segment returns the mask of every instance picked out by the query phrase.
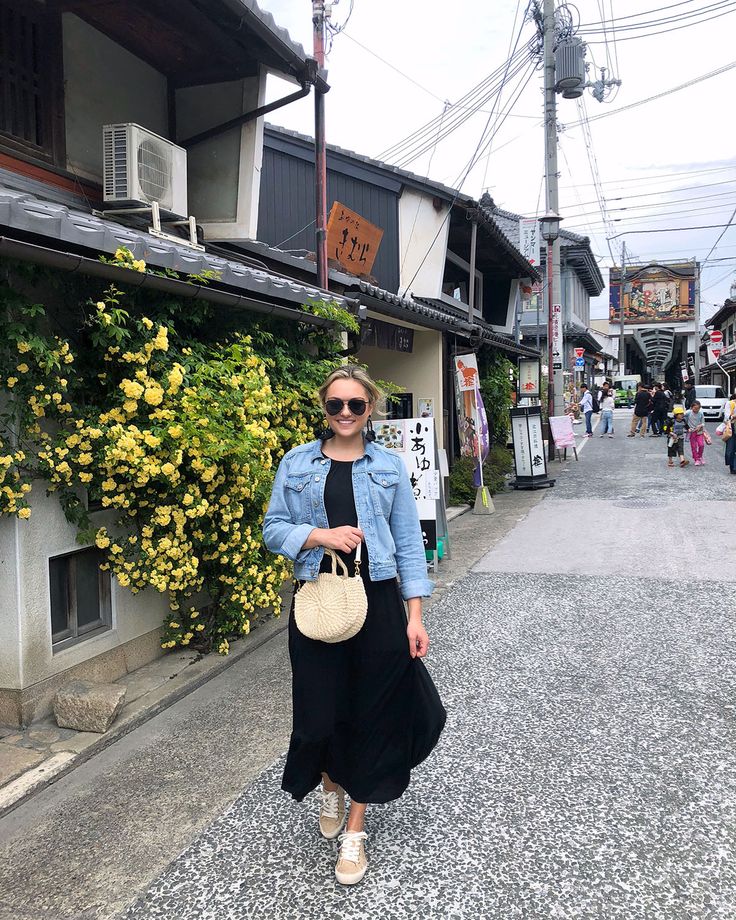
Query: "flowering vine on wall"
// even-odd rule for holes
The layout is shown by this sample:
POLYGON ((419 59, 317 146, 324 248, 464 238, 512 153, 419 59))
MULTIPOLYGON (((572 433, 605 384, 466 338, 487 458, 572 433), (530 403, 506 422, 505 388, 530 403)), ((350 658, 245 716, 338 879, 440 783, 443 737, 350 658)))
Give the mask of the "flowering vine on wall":
MULTIPOLYGON (((111 284, 98 298, 75 304, 80 321, 68 336, 54 329, 50 310, 33 301, 43 270, 6 266, 0 286, 0 310, 4 310, 6 332, 0 343, 0 514, 30 518, 32 490, 40 486, 56 493, 69 520, 78 527, 80 542, 106 550, 107 566, 120 584, 136 594, 146 588, 166 594, 170 607, 161 647, 193 646, 227 653, 231 637, 247 633, 258 608, 279 607, 279 591, 287 572, 287 562, 264 551, 260 530, 276 464, 286 450, 312 437, 317 421, 315 392, 319 381, 339 362, 339 342, 322 330, 294 323, 255 322, 244 313, 232 331, 211 337, 215 318, 211 307, 140 292, 126 294, 111 284), (199 610, 192 601, 204 592, 209 602, 199 610), (100 526, 100 514, 112 514, 112 523, 100 526)), ((308 305, 355 332, 356 320, 332 303, 308 305)), ((146 271, 146 265, 121 248, 112 261, 133 271, 146 271)))

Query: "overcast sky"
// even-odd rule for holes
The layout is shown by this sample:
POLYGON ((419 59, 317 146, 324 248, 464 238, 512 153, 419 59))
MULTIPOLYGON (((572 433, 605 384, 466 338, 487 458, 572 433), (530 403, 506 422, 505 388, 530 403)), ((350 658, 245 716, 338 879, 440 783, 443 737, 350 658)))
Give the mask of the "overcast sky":
MULTIPOLYGON (((736 163, 732 109, 736 93, 736 67, 680 91, 616 114, 615 110, 668 91, 736 61, 736 0, 644 0, 580 0, 570 11, 588 45, 589 79, 597 79, 599 66, 610 66, 623 85, 603 104, 584 94, 593 147, 588 152, 578 104, 558 96, 560 203, 564 226, 590 236, 605 279, 611 259, 591 168, 597 169, 615 234, 627 233, 609 241, 618 261, 623 240, 637 261, 706 258, 724 227, 681 232, 666 228, 727 224, 736 206, 736 163), (618 29, 639 27, 604 36, 601 19, 618 29), (672 24, 663 20, 676 16, 691 16, 672 24)), ((327 141, 375 157, 444 111, 443 101, 455 102, 506 62, 518 35, 520 48, 536 35, 531 21, 519 28, 526 1, 506 0, 356 0, 346 31, 336 37, 328 60, 327 141)), ((417 160, 405 165, 390 155, 387 160, 477 196, 487 189, 500 207, 530 216, 544 212, 543 181, 542 74, 528 69, 506 83, 500 100, 491 98, 460 127, 417 160), (468 173, 467 167, 488 124, 497 129, 490 148, 468 173), (520 93, 500 127, 498 115, 516 95, 520 93)), ((723 301, 736 274, 736 221, 702 267, 701 322, 723 301)), ((311 0, 258 0, 308 50, 312 49, 311 0)), ((313 136, 313 106, 311 98, 272 113, 272 122, 313 136)), ((338 0, 332 20, 341 25, 349 10, 351 0, 338 0)), ((593 303, 593 315, 607 315, 607 294, 593 303)), ((272 80, 269 99, 283 93, 284 85, 272 80)))

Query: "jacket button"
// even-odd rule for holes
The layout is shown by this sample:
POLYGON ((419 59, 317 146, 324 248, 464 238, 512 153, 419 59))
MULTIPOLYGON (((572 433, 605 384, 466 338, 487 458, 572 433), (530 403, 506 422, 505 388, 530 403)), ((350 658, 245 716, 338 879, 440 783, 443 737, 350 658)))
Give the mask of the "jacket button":
POLYGON ((384 479, 383 481, 382 479, 382 484, 385 485, 387 485, 387 481, 384 479))
POLYGON ((326 460, 324 459, 320 461, 322 465, 325 465, 326 464, 326 460))
POLYGON ((319 482, 320 480, 320 476, 315 476, 315 482, 319 482))

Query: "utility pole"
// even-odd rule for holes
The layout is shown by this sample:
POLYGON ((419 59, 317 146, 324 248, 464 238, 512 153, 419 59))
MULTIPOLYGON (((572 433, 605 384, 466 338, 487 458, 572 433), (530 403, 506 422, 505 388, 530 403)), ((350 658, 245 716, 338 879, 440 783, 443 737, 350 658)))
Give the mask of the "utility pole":
MULTIPOLYGON (((555 87, 556 82, 554 45, 555 39, 555 21, 554 0, 543 0, 543 57, 544 69, 546 209, 548 214, 559 214, 557 143, 557 117, 555 87)), ((561 352, 559 360, 552 361, 552 348, 549 342, 550 362, 549 373, 550 407, 554 406, 554 416, 564 415, 564 313, 559 319, 563 332, 561 352)), ((547 247, 547 259, 552 261, 547 267, 548 285, 548 310, 555 302, 561 303, 560 245, 558 237, 549 241, 547 247)))
POLYGON ((625 333, 624 329, 625 319, 624 302, 626 283, 626 245, 623 241, 622 248, 620 282, 620 303, 619 314, 620 326, 619 349, 619 376, 623 377, 626 373, 625 362, 625 333))
MULTIPOLYGON (((327 231, 327 177, 324 93, 316 82, 315 87, 315 180, 316 202, 316 245, 317 277, 318 287, 328 290, 327 231)), ((330 14, 324 0, 312 0, 313 22, 314 57, 317 63, 318 72, 324 69, 325 61, 325 20, 330 14)))

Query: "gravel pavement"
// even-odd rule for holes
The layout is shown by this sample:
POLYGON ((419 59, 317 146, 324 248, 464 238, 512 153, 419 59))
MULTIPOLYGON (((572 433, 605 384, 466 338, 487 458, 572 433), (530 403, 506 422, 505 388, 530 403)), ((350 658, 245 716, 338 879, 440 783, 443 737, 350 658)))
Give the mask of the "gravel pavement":
MULTIPOLYGON (((736 634, 732 596, 736 570, 736 482, 723 465, 721 444, 708 448, 704 468, 668 469, 663 439, 625 439, 626 413, 619 412, 617 438, 589 440, 578 461, 555 467, 557 486, 545 493, 519 493, 519 518, 466 575, 450 585, 426 615, 433 643, 429 665, 449 714, 441 742, 400 801, 368 810, 370 871, 361 885, 347 890, 334 883, 334 846, 318 837, 316 796, 296 804, 278 790, 288 705, 284 692, 285 656, 277 641, 255 669, 229 672, 177 706, 179 732, 201 720, 207 736, 184 747, 154 719, 139 735, 99 756, 0 825, 12 838, 0 855, 25 872, 31 891, 0 886, 0 918, 78 920, 117 916, 126 920, 321 920, 327 918, 466 920, 731 920, 736 902, 736 634), (105 873, 97 870, 95 896, 73 903, 68 879, 60 879, 66 899, 54 898, 54 882, 66 868, 83 880, 95 841, 74 836, 93 827, 111 839, 118 823, 130 849, 129 889, 121 890, 117 868, 115 896, 105 899, 105 873), (232 764, 233 740, 247 748, 251 733, 260 737, 261 767, 232 764), (109 833, 87 820, 83 809, 108 810, 109 833), (72 855, 65 860, 49 851, 64 828, 72 855), (138 783, 150 775, 136 758, 152 761, 156 780, 143 798, 138 783), (136 808, 136 793, 142 808, 135 820, 120 808, 136 808), (207 798, 227 802, 213 815, 207 798), (163 836, 178 808, 183 819, 163 836)), ((453 553, 476 558, 484 519, 467 515, 453 553)), ((93 857, 105 862, 104 846, 93 857)))

